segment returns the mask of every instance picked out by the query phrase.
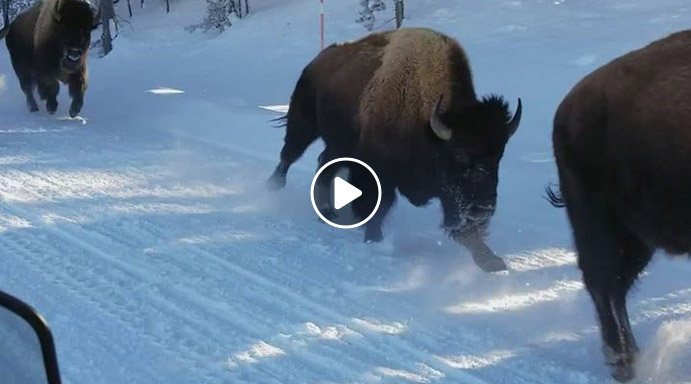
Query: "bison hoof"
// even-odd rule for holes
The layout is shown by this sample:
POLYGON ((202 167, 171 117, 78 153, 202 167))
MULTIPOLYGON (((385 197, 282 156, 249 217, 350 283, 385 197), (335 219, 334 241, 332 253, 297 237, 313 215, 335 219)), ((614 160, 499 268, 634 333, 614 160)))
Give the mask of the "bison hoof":
POLYGON ((81 103, 77 104, 74 104, 74 102, 69 111, 70 117, 73 118, 77 117, 81 109, 82 105, 81 103))
POLYGON ((605 346, 604 351, 607 364, 611 367, 611 375, 616 381, 624 383, 628 382, 634 379, 635 375, 635 371, 634 369, 636 357, 636 352, 628 353, 614 353, 611 348, 605 346))
POLYGON ((334 220, 337 216, 335 212, 331 207, 327 206, 321 206, 323 207, 319 207, 319 211, 323 214, 321 215, 328 220, 334 220))
POLYGON ((611 366, 611 376, 617 381, 623 383, 629 382, 634 379, 635 373, 632 362, 626 361, 622 361, 611 366))
POLYGON ((281 189, 285 187, 286 183, 286 176, 274 173, 266 182, 266 185, 269 190, 276 191, 281 189))
POLYGON ((29 111, 32 113, 37 112, 39 109, 37 105, 35 104, 31 105, 29 105, 29 111))
POLYGON ((47 110, 51 115, 55 113, 57 109, 58 105, 58 102, 54 100, 53 100, 46 102, 46 108, 47 110))
POLYGON ((368 227, 366 230, 365 235, 365 243, 378 243, 383 241, 384 237, 382 232, 380 228, 373 229, 368 227))
POLYGON ((499 257, 495 255, 490 256, 485 256, 481 258, 475 258, 474 256, 474 261, 477 266, 485 272, 490 273, 504 271, 509 270, 504 260, 499 257))

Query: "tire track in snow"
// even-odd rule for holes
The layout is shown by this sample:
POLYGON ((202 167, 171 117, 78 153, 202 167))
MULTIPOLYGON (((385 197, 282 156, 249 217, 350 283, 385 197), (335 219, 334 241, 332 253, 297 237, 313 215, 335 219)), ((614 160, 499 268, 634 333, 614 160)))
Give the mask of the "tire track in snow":
MULTIPOLYGON (((147 275, 136 268, 119 260, 108 252, 103 251, 96 246, 99 244, 108 245, 111 249, 115 240, 122 232, 114 231, 105 237, 107 241, 97 238, 81 226, 67 224, 59 227, 47 226, 52 234, 76 245, 92 255, 98 257, 110 265, 109 270, 112 275, 112 268, 121 269, 124 274, 130 274, 136 276, 134 280, 145 281, 147 275)), ((100 297, 110 297, 110 300, 123 302, 127 300, 120 297, 113 297, 112 293, 118 291, 111 289, 114 287, 99 287, 105 290, 110 288, 111 293, 89 294, 79 291, 79 297, 88 298, 91 303, 113 315, 117 313, 105 306, 95 298, 100 297)), ((203 340, 207 337, 218 338, 219 333, 210 331, 212 324, 208 324, 207 317, 202 321, 194 321, 193 326, 188 328, 198 330, 198 337, 188 337, 187 340, 198 338, 203 340), (202 329, 213 335, 200 335, 202 329)), ((83 264, 78 268, 70 264, 71 269, 67 274, 72 280, 65 279, 60 281, 81 282, 84 288, 89 291, 98 285, 83 274, 75 273, 75 269, 85 269, 83 264)), ((210 303, 200 295, 190 295, 189 291, 179 291, 175 289, 166 288, 171 295, 179 298, 184 297, 184 303, 196 303, 203 302, 217 307, 218 303, 210 303)), ((170 302, 164 302, 152 295, 141 303, 154 303, 158 302, 159 306, 175 307, 168 315, 176 316, 182 318, 186 317, 184 309, 178 308, 178 301, 170 302)), ((262 333, 256 331, 257 323, 249 323, 241 324, 226 318, 222 318, 226 323, 230 321, 236 327, 242 330, 244 334, 252 336, 259 339, 262 333)), ((165 342, 167 338, 162 339, 148 334, 152 341, 163 349, 169 346, 165 342)), ((116 316, 119 322, 129 326, 134 331, 138 329, 142 331, 142 327, 134 327, 125 320, 125 315, 116 316)), ((34 216, 24 210, 16 208, 8 210, 24 217, 34 216)), ((204 360, 208 355, 199 352, 196 360, 204 360)), ((252 308, 246 303, 241 303, 234 308, 252 308)), ((195 349, 193 345, 187 344, 182 352, 195 349)), ((207 311, 207 306, 197 305, 197 309, 202 312, 207 311)), ((250 319, 259 317, 248 313, 241 317, 250 319)), ((273 297, 274 295, 268 293, 255 295, 259 297, 273 297)), ((329 366, 334 366, 338 364, 338 360, 330 360, 329 366)), ((58 265, 60 260, 53 259, 48 261, 55 262, 54 265, 58 265)), ((107 275, 108 271, 100 271, 99 275, 107 275)), ((183 265, 180 269, 187 269, 188 265, 183 265)), ((63 263, 62 268, 69 267, 63 263)), ((134 309, 129 313, 136 313, 134 309)), ((234 311, 227 311, 228 315, 234 311)), ((93 269, 93 264, 88 266, 93 269)), ((233 279, 232 275, 227 278, 233 279)))
MULTIPOLYGON (((233 254, 232 250, 226 249, 212 249, 207 251, 214 255, 219 255, 224 253, 229 254, 233 254)), ((309 275, 304 275, 302 280, 300 280, 303 285, 307 283, 307 286, 317 286, 317 282, 313 281, 308 278, 309 275)), ((524 374, 512 375, 515 376, 525 376, 526 378, 525 382, 536 382, 536 375, 531 375, 527 376, 524 374)), ((281 274, 279 281, 283 282, 288 281, 295 281, 296 276, 291 273, 287 279, 281 274)), ((433 342, 434 338, 432 334, 427 334, 423 332, 416 332, 419 334, 425 336, 423 339, 428 339, 433 342)), ((342 316, 337 320, 341 323, 344 323, 349 320, 353 320, 351 316, 346 317, 342 316)), ((344 303, 344 307, 354 307, 358 304, 349 300, 348 302, 344 303)), ((222 265, 217 265, 212 268, 212 270, 226 270, 222 265)), ((314 238, 307 239, 303 239, 306 243, 317 241, 319 240, 314 238)), ((423 349, 433 350, 435 345, 430 345, 429 347, 423 349)), ((416 342, 417 348, 420 348, 420 344, 425 344, 416 342)), ((382 354, 393 355, 389 351, 382 354)), ((260 254, 263 249, 259 248, 260 254)), ((281 270, 280 272, 285 272, 285 270, 281 270)), ((298 292, 302 297, 304 295, 298 292)), ((252 223, 247 223, 251 226, 252 223)), ((210 260, 206 259, 207 263, 210 260)), ((462 331, 458 333, 465 333, 462 331)), ((398 355, 402 355, 399 352, 398 355)))
MULTIPOLYGON (((335 324, 342 324, 366 334, 371 333, 351 316, 344 315, 345 308, 360 308, 354 299, 345 300, 333 308, 308 297, 303 290, 298 289, 290 283, 300 282, 311 287, 317 287, 320 281, 294 273, 289 269, 280 269, 269 277, 264 276, 266 271, 252 269, 257 267, 249 263, 241 264, 232 262, 221 256, 231 254, 228 249, 200 246, 192 247, 190 252, 205 262, 212 262, 213 267, 224 273, 230 272, 229 278, 247 281, 250 285, 264 289, 257 295, 251 297, 270 298, 275 296, 283 298, 262 303, 269 308, 285 308, 287 303, 295 311, 294 303, 299 304, 299 311, 312 318, 317 318, 335 324)), ((428 332, 416 330, 417 335, 412 337, 413 341, 397 336, 371 337, 366 341, 351 341, 374 360, 387 362, 396 369, 403 368, 412 362, 420 361, 445 373, 448 377, 471 383, 484 383, 485 381, 467 372, 451 369, 438 361, 427 351, 434 350, 434 345, 439 336, 428 332), (374 338, 378 343, 371 343, 374 338)), ((96 236, 92 231, 79 224, 61 226, 53 229, 59 237, 84 249, 116 268, 120 268, 135 277, 145 278, 146 274, 140 272, 148 268, 141 264, 137 269, 101 249, 111 248, 119 236, 125 239, 138 239, 137 234, 127 235, 120 229, 104 226, 105 231, 96 236)), ((179 302, 189 305, 203 312, 210 312, 208 306, 219 305, 214 301, 205 301, 202 295, 193 294, 188 290, 170 290, 171 294, 183 300, 161 303, 156 303, 158 307, 170 305, 165 314, 181 316, 185 313, 179 302), (202 301, 207 305, 197 305, 202 301)), ((325 370, 343 363, 343 352, 334 348, 332 357, 326 358, 312 354, 293 352, 325 370)), ((186 319, 190 328, 198 327, 199 337, 218 335, 205 320, 186 319)), ((247 335, 258 335, 265 334, 265 329, 261 332, 255 332, 246 324, 235 324, 247 335)), ((362 372, 363 362, 355 359, 348 363, 353 365, 351 372, 362 372)), ((244 150, 240 152, 234 149, 213 145, 213 149, 251 155, 251 151, 244 150)), ((368 307, 369 317, 384 318, 386 314, 368 307)), ((540 378, 521 372, 513 372, 513 376, 521 376, 529 378, 534 382, 540 382, 540 378)), ((180 351, 203 349, 201 346, 186 344, 180 351)), ((303 243, 309 244, 320 239, 308 236, 301 239, 303 243)), ((60 183, 44 177, 43 181, 60 189, 60 183)), ((204 359, 207 355, 198 351, 193 360, 204 359)), ((396 378, 396 372, 384 369, 383 374, 396 378)), ((180 263, 177 268, 181 272, 190 266, 185 263, 180 263)), ((273 374, 269 369, 254 370, 270 376, 273 374)), ((214 315, 215 323, 223 322, 224 318, 214 315)), ((260 227, 270 224, 259 220, 256 224, 260 227)), ((24 217, 30 217, 29 212, 17 212, 24 217)), ((252 312, 244 312, 242 317, 252 317, 252 312)), ((160 343, 163 337, 149 336, 160 343)), ((276 250, 259 247, 264 252, 271 252, 276 250)), ((154 228, 155 223, 147 223, 144 227, 154 228)), ((140 304, 152 304, 147 300, 140 300, 140 304)), ((263 155, 256 158, 269 162, 263 155)), ((42 195, 34 193, 37 198, 46 199, 42 195)), ((467 331, 459 326, 459 334, 467 331)), ((14 186, 20 189, 24 186, 19 183, 14 186)), ((208 143, 199 142, 199 145, 208 146, 208 143)), ((269 327, 273 325, 269 322, 264 326, 269 327)), ((10 178, 10 184, 15 181, 10 178)), ((36 174, 35 178, 43 175, 36 174)))
MULTIPOLYGON (((306 299, 301 295, 292 292, 264 277, 227 262, 210 253, 203 252, 204 256, 215 260, 225 267, 225 271, 230 270, 235 274, 249 281, 256 286, 268 287, 271 291, 287 298, 292 303, 297 303, 315 313, 318 318, 326 318, 337 323, 346 323, 349 319, 314 302, 306 299)), ((62 227, 46 226, 49 232, 70 242, 100 258, 142 279, 146 278, 140 271, 118 260, 110 254, 99 249, 90 241, 83 240, 89 238, 88 233, 80 226, 76 234, 70 230, 66 230, 62 227)), ((40 222, 27 211, 13 206, 9 210, 16 215, 24 217, 34 222, 40 222)), ((343 356, 333 358, 329 366, 337 365, 343 356)), ((151 340, 157 345, 162 346, 160 339, 151 340)), ((387 360, 388 353, 382 356, 381 360, 387 360)), ((87 277, 81 276, 81 281, 89 281, 87 277)), ((126 323, 121 314, 118 321, 126 323)), ((109 297, 106 292, 100 297, 109 297)), ((270 298, 275 295, 263 295, 270 298)), ((92 298, 92 303, 99 303, 92 298)), ((366 345, 362 346, 366 349, 370 347, 366 345)), ((14 186, 21 189, 21 185, 14 186)), ((70 274, 74 278, 77 274, 70 274)), ((103 304, 97 306, 102 308, 103 304)))
MULTIPOLYGON (((35 238, 27 238, 8 233, 0 240, 5 248, 12 250, 13 254, 21 256, 21 261, 28 263, 35 269, 84 301, 92 308, 96 308, 132 333, 144 337, 162 353, 167 355, 172 360, 191 367, 196 367, 198 372, 210 372, 209 367, 203 363, 207 360, 206 356, 183 345, 170 345, 171 338, 154 334, 149 326, 138 316, 150 301, 142 301, 134 296, 124 296, 121 289, 124 284, 131 284, 135 280, 118 277, 118 282, 113 281, 116 276, 111 269, 98 267, 99 263, 78 263, 72 260, 75 255, 73 246, 66 247, 61 242, 62 238, 49 236, 44 243, 37 243, 35 238), (49 264, 51 268, 44 267, 49 264)), ((153 318, 176 315, 184 318, 182 314, 159 312, 153 318)), ((94 256, 87 251, 85 256, 94 256)), ((211 375, 203 379, 212 379, 211 375)))

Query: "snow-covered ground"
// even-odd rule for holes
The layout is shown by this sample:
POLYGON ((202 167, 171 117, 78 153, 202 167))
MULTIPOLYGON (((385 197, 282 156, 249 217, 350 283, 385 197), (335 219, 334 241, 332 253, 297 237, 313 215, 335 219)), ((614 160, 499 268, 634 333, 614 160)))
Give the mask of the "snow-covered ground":
MULTIPOLYGON (((490 276, 477 270, 466 251, 448 240, 438 228, 441 219, 437 204, 421 210, 400 199, 386 226, 384 244, 365 245, 360 230, 337 230, 318 221, 307 195, 319 148, 316 144, 293 169, 286 190, 270 194, 262 185, 277 160, 284 132, 268 122, 279 115, 257 107, 286 103, 302 67, 319 51, 317 0, 254 0, 255 12, 220 36, 189 34, 181 28, 201 19, 205 5, 199 0, 174 1, 169 16, 158 5, 135 11, 131 27, 123 23, 114 51, 104 59, 90 61, 91 84, 82 113, 87 124, 27 112, 3 44, 0 55, 0 288, 29 301, 43 312, 53 329, 66 383, 526 383, 610 383, 600 352, 600 341, 590 300, 581 284, 564 211, 553 209, 542 197, 545 185, 557 179, 550 146, 551 120, 557 104, 579 78, 610 59, 687 26, 691 11, 687 0, 492 0, 409 0, 407 25, 434 27, 459 39, 469 53, 479 93, 503 93, 512 104, 522 96, 525 110, 521 128, 509 144, 500 172, 499 208, 492 224, 491 246, 510 263, 510 273, 490 276)), ((643 349, 640 383, 691 383, 691 289, 688 278, 691 264, 659 255, 631 297, 630 312, 643 349)), ((367 32, 355 21, 358 6, 356 0, 326 0, 328 42, 358 38, 367 32)), ((63 88, 58 116, 66 116, 69 100, 63 88)))

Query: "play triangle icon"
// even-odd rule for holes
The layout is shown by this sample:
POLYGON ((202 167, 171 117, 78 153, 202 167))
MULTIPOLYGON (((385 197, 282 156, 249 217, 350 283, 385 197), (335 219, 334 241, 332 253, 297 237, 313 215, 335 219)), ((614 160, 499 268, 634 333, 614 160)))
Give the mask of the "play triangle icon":
POLYGON ((339 210, 353 201, 362 196, 362 191, 339 177, 334 178, 334 209, 339 210))

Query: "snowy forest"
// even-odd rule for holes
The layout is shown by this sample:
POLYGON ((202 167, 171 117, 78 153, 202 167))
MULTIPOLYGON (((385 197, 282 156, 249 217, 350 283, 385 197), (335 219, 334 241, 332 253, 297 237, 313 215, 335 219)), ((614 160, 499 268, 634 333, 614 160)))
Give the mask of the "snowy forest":
MULTIPOLYGON (((250 13, 250 0, 206 0, 206 14, 200 22, 187 26, 186 29, 191 32, 199 30, 206 32, 213 30, 221 32, 232 26, 233 18, 241 19, 250 13)), ((361 0, 357 22, 361 23, 369 31, 373 30, 378 20, 376 15, 386 10, 386 4, 384 0, 361 0)), ((101 12, 102 24, 109 25, 113 22, 113 26, 116 30, 122 17, 132 18, 133 14, 132 7, 132 0, 121 0, 126 1, 127 15, 118 15, 110 11, 120 0, 95 0, 94 9, 106 10, 101 12)), ((37 0, 0 0, 0 18, 3 22, 0 31, 4 31, 17 14, 34 4, 37 0)), ((395 20, 400 27, 404 14, 404 0, 392 0, 394 13, 389 21, 395 20)), ((107 54, 112 48, 112 33, 104 29, 103 39, 102 43, 107 54)), ((165 1, 166 14, 170 12, 170 0, 152 0, 156 1, 165 1)), ((141 0, 134 6, 145 7, 145 0, 141 0)))
MULTIPOLYGON (((688 259, 691 206, 689 202, 691 90, 683 79, 691 79, 690 0, 90 0, 0 0, 0 290, 27 302, 49 325, 63 383, 270 384, 676 384, 691 383, 691 263, 688 259), (349 213, 361 222, 335 222, 349 213), (348 191, 347 202, 337 203, 339 191, 348 191)), ((0 302, 0 384, 19 382, 6 375, 23 364, 6 363, 15 345, 0 302)), ((41 353, 24 361, 41 362, 41 353)))

